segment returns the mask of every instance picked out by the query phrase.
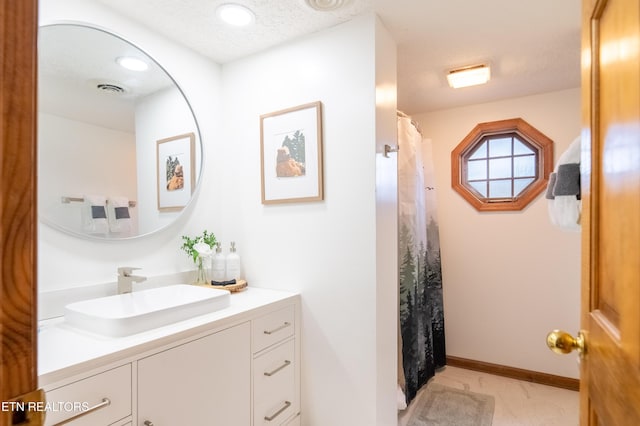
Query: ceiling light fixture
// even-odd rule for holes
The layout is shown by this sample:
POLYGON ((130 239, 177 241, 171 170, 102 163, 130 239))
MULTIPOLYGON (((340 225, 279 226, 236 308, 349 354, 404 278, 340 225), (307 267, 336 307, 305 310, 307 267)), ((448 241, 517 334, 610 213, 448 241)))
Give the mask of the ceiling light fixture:
POLYGON ((487 83, 490 78, 490 67, 484 63, 479 65, 476 65, 450 70, 447 75, 448 84, 453 88, 458 88, 465 87, 487 83))
POLYGON ((216 10, 216 16, 224 22, 230 25, 237 26, 247 26, 255 21, 255 15, 251 10, 244 6, 232 3, 227 3, 219 6, 216 10))
POLYGON ((146 71, 148 68, 148 64, 144 61, 140 59, 133 57, 118 57, 116 60, 117 63, 124 68, 134 71, 146 71))

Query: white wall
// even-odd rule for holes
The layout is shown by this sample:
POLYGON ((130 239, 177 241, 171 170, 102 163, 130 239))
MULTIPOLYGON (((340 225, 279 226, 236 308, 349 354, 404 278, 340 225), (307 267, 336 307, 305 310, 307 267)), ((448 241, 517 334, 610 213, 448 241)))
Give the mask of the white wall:
POLYGON ((237 242, 249 285, 300 291, 302 295, 302 409, 304 425, 385 425, 397 421, 394 407, 397 297, 395 293, 395 262, 395 235, 380 235, 377 241, 377 230, 384 224, 395 231, 395 202, 393 181, 388 189, 378 180, 378 173, 393 174, 395 159, 388 159, 386 168, 376 169, 382 142, 395 144, 395 97, 376 108, 376 87, 382 85, 395 93, 395 61, 391 61, 376 75, 377 57, 395 57, 395 47, 373 15, 366 17, 224 66, 223 73, 226 133, 223 138, 226 166, 222 184, 227 190, 222 200, 225 217, 219 227, 225 249, 232 238, 237 242), (261 205, 260 182, 260 115, 318 100, 323 104, 325 200, 321 202, 268 205, 261 205), (381 253, 391 252, 385 278, 376 276, 377 242, 386 245, 381 253), (376 46, 376 35, 385 42, 376 46), (386 397, 377 408, 380 394, 386 397), (385 212, 377 216, 377 205, 385 212), (388 369, 378 375, 378 367, 388 369))
POLYGON ((397 154, 384 157, 384 145, 397 146, 397 71, 396 67, 397 49, 395 42, 378 20, 376 27, 376 164, 376 322, 377 340, 376 344, 377 416, 377 425, 395 425, 397 421, 397 404, 396 393, 398 366, 397 354, 399 293, 398 286, 398 170, 397 154))
MULTIPOLYGON (((172 87, 147 96, 137 101, 135 107, 135 120, 138 173, 137 179, 139 195, 137 208, 141 218, 139 230, 142 235, 166 226, 175 220, 181 212, 158 211, 157 150, 157 141, 168 138, 189 133, 195 133, 195 149, 193 153, 196 167, 193 171, 197 180, 199 176, 201 159, 200 144, 197 127, 190 109, 183 96, 177 88, 172 87)), ((190 183, 185 182, 185 191, 192 188, 190 183)), ((185 181, 191 178, 185 175, 185 181)))
MULTIPOLYGON (((66 204, 61 202, 61 196, 81 197, 85 195, 124 196, 133 200, 137 198, 135 137, 132 133, 124 132, 41 112, 38 116, 38 138, 39 142, 38 157, 39 176, 38 187, 38 207, 41 217, 60 226, 82 233, 82 214, 83 203, 77 202, 66 204)), ((132 229, 137 227, 137 212, 132 208, 131 215, 132 229)))
POLYGON ((451 152, 477 123, 520 117, 555 141, 555 159, 559 157, 580 133, 580 93, 578 88, 550 93, 417 115, 412 117, 421 124, 425 137, 432 139, 436 174, 444 289, 446 343, 448 355, 574 378, 578 378, 578 368, 575 356, 558 357, 545 347, 546 332, 558 327, 574 333, 579 329, 580 271, 580 233, 568 233, 553 227, 548 219, 547 202, 542 195, 521 212, 479 213, 451 188, 451 152))

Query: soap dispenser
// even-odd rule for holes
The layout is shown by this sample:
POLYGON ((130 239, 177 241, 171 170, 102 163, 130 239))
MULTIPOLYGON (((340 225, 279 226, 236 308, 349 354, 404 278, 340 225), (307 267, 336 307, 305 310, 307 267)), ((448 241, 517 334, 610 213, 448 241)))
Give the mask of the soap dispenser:
POLYGON ((226 279, 227 281, 235 279, 236 281, 240 279, 240 257, 236 251, 235 242, 231 242, 230 251, 226 258, 226 279))
POLYGON ((221 243, 217 241, 216 245, 216 249, 212 259, 212 270, 211 275, 212 281, 221 282, 225 280, 226 274, 226 258, 222 252, 221 243))

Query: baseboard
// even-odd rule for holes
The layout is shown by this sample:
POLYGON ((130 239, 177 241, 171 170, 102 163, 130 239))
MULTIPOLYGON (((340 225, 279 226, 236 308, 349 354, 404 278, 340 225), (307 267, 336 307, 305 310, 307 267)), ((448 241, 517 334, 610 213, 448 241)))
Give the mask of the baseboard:
POLYGON ((545 385, 577 391, 579 390, 579 380, 577 379, 511 367, 472 360, 451 356, 447 356, 447 365, 501 376, 545 385))

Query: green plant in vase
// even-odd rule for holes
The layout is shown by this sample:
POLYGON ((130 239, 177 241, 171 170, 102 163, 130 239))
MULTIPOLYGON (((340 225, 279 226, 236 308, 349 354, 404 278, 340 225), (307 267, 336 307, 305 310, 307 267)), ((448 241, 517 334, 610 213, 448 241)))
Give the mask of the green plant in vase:
POLYGON ((204 261, 210 257, 213 253, 213 248, 216 243, 216 238, 214 234, 205 230, 204 230, 202 234, 193 238, 189 236, 182 236, 183 243, 181 249, 193 260, 197 267, 196 284, 210 284, 207 274, 207 271, 204 265, 204 261))

